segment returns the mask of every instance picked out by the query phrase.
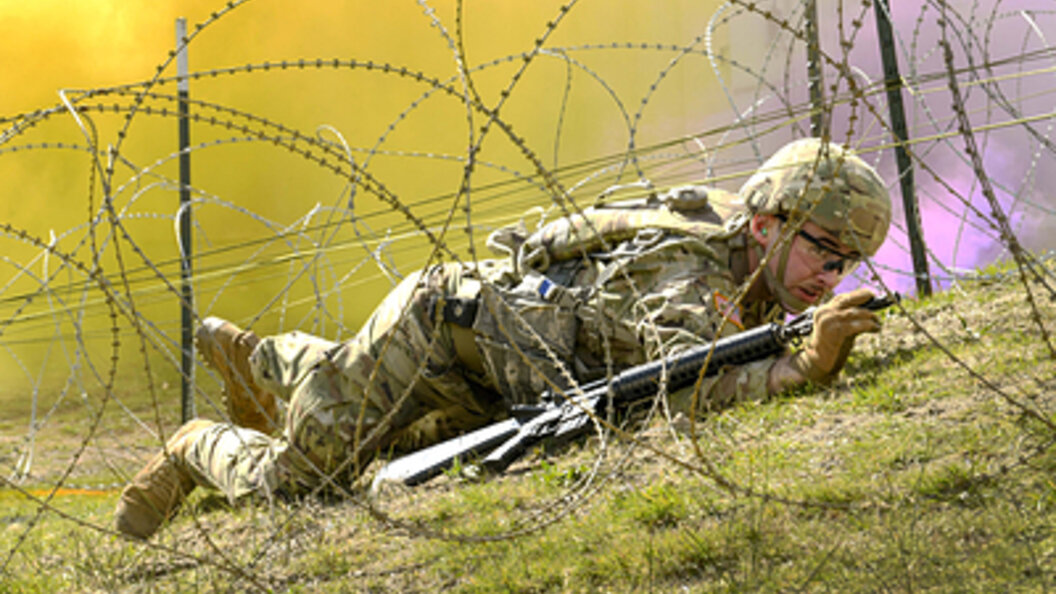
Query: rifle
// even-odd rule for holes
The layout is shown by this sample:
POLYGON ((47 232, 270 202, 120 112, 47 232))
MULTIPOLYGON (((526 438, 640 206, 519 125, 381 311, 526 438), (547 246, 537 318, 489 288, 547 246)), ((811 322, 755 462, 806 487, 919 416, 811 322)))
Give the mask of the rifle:
MULTIPOLYGON (((516 405, 510 412, 510 418, 396 459, 382 468, 373 480, 372 491, 385 482, 398 481, 410 486, 422 483, 450 468, 459 460, 466 460, 490 451, 479 463, 490 474, 499 474, 532 447, 547 438, 552 446, 564 443, 589 431, 594 417, 641 399, 655 395, 665 373, 668 388, 674 391, 694 384, 701 375, 711 376, 727 365, 741 365, 784 353, 785 347, 812 333, 815 307, 811 307, 785 324, 770 323, 703 345, 695 346, 672 358, 654 361, 626 369, 609 380, 604 378, 571 390, 575 394, 567 397, 550 390, 544 392, 538 405, 516 405)), ((901 297, 897 293, 874 298, 860 306, 877 312, 898 302, 901 297)))

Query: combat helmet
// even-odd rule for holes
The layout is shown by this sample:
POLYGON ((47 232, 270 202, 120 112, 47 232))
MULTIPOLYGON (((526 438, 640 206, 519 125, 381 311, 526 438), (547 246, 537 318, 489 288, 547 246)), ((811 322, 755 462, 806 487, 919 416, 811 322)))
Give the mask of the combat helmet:
MULTIPOLYGON (((787 144, 770 157, 757 172, 748 179, 738 193, 751 214, 768 214, 798 223, 808 220, 828 231, 841 243, 866 256, 873 256, 885 240, 891 221, 891 200, 883 180, 871 166, 848 150, 817 138, 806 138, 787 144)), ((791 245, 788 241, 780 257, 777 277, 767 269, 763 272, 767 282, 786 308, 796 312, 804 309, 809 305, 795 297, 784 287, 783 278, 791 245)))

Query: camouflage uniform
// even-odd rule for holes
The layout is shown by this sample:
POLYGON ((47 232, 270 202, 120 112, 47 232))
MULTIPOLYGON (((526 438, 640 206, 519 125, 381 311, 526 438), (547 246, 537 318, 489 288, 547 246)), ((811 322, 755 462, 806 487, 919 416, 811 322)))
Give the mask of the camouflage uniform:
MULTIPOLYGON (((346 486, 376 452, 415 450, 501 418, 511 404, 533 402, 545 388, 567 389, 575 382, 585 382, 778 317, 782 310, 774 303, 756 303, 740 309, 730 305, 748 271, 745 240, 740 228, 724 228, 699 187, 690 187, 629 205, 601 207, 547 225, 528 238, 510 228, 494 234, 489 244, 511 257, 472 265, 442 264, 408 277, 382 302, 354 339, 339 345, 297 332, 263 339, 250 359, 257 384, 289 401, 283 436, 276 438, 248 429, 216 424, 203 433, 189 449, 185 460, 198 484, 219 488, 233 500, 248 494, 301 493, 331 479, 346 486), (722 311, 732 314, 724 324, 722 311)), ((702 406, 765 396, 770 359, 733 369, 709 380, 700 392, 702 406)), ((672 409, 689 411, 692 389, 668 396, 672 409)))

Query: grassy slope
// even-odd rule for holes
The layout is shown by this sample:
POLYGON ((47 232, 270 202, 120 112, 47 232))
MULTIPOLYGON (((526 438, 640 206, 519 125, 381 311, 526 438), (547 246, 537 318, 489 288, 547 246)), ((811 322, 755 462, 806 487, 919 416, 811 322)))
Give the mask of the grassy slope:
MULTIPOLYGON (((269 588, 298 591, 598 591, 731 591, 785 590, 828 591, 1039 591, 1056 586, 1054 517, 1056 456, 1050 450, 1056 369, 1023 297, 1023 285, 1007 281, 973 285, 907 307, 909 314, 958 359, 1004 391, 1004 397, 975 379, 901 313, 889 318, 883 335, 862 339, 844 377, 834 387, 736 407, 696 423, 696 442, 658 421, 637 434, 641 445, 612 444, 600 461, 596 442, 575 446, 560 456, 524 461, 503 479, 477 484, 446 476, 412 492, 388 492, 373 511, 353 500, 248 506, 232 511, 216 498, 200 493, 151 547, 119 541, 90 526, 107 526, 116 494, 57 496, 54 505, 85 526, 50 512, 34 523, 37 504, 11 489, 0 490, 0 552, 9 557, 5 588, 14 591, 269 588)), ((1054 307, 1044 298, 1044 318, 1051 321, 1054 307)))

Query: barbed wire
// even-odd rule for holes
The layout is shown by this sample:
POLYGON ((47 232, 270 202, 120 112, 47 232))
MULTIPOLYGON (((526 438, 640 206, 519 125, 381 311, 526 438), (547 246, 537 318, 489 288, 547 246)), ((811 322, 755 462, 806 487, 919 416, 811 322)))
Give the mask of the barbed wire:
MULTIPOLYGON (((182 187, 168 172, 182 152, 139 142, 133 122, 175 120, 180 97, 160 90, 183 81, 209 81, 214 87, 295 72, 308 76, 369 75, 380 95, 386 85, 414 87, 406 102, 393 106, 378 136, 365 143, 336 123, 308 130, 251 102, 245 105, 192 97, 189 118, 203 138, 185 151, 231 173, 224 151, 274 151, 300 179, 340 188, 330 201, 306 199, 285 210, 225 188, 218 176, 192 186, 196 318, 223 311, 249 329, 303 329, 340 341, 352 336, 373 302, 363 296, 386 290, 407 274, 442 261, 476 263, 483 259, 481 235, 515 222, 535 206, 540 220, 579 213, 609 186, 633 186, 643 193, 682 183, 706 183, 733 191, 776 146, 801 135, 812 108, 807 94, 805 13, 800 2, 734 0, 712 9, 685 40, 555 41, 582 8, 577 0, 556 5, 530 45, 480 63, 470 63, 465 15, 474 9, 458 1, 451 23, 424 0, 421 13, 450 55, 454 73, 436 73, 371 57, 274 59, 201 69, 183 77, 167 74, 177 50, 167 56, 148 80, 101 88, 65 89, 58 105, 0 118, 0 160, 80 154, 91 164, 83 196, 87 220, 41 235, 32 221, 0 221, 8 277, 0 280, 0 347, 31 397, 25 433, 0 450, 2 483, 38 507, 6 554, 4 573, 48 513, 108 537, 112 531, 57 510, 53 498, 64 489, 118 489, 172 431, 178 406, 166 402, 164 386, 179 381, 179 253, 168 239, 179 213, 155 200, 182 187), (686 71, 711 73, 728 113, 683 123, 672 134, 663 114, 677 77, 686 71), (40 436, 58 434, 64 407, 78 394, 87 414, 63 461, 40 459, 40 436), (402 132, 415 126, 448 128, 459 138, 437 148, 400 146, 402 132), (605 122, 610 138, 577 153, 585 113, 600 114, 602 100, 613 110, 605 122), (636 91, 610 69, 614 55, 662 59, 639 79, 636 91), (538 126, 517 100, 541 91, 557 108, 549 126, 538 126), (422 196, 401 171, 435 171, 443 184, 422 196), (736 44, 736 27, 752 27, 771 36, 758 49, 736 44), (60 141, 49 137, 52 124, 73 119, 77 133, 60 141), (552 63, 562 67, 540 87, 532 87, 530 77, 552 63), (122 393, 118 376, 135 375, 144 396, 122 393), (93 447, 104 452, 102 465, 83 461, 93 447), (128 422, 136 435, 106 428, 128 422), (455 104, 452 112, 435 107, 445 101, 455 104), (39 495, 25 485, 46 486, 39 495)), ((1051 105, 1056 54, 1040 23, 1056 14, 1043 6, 1004 11, 1001 0, 961 6, 930 0, 909 13, 889 15, 911 25, 895 31, 913 123, 908 148, 915 166, 931 177, 920 185, 929 260, 940 272, 931 277, 940 287, 981 280, 1018 280, 1043 344, 1056 355, 1035 286, 1052 294, 1052 242, 1035 230, 1056 211, 1046 187, 1056 162, 1051 105), (1018 271, 983 273, 975 254, 1011 255, 1018 271), (1023 160, 1001 172, 1001 151, 1023 160)), ((559 495, 515 512, 496 530, 449 529, 395 503, 371 499, 333 474, 320 482, 387 528, 412 537, 468 542, 504 541, 539 532, 579 511, 625 473, 640 450, 737 497, 829 508, 835 503, 784 496, 776 486, 754 484, 723 472, 696 439, 673 453, 636 430, 594 418, 600 451, 559 495)), ((886 119, 886 85, 869 31, 870 3, 843 1, 825 9, 835 25, 821 40, 824 73, 829 83, 824 110, 833 138, 871 161, 889 181, 899 178, 888 155, 895 143, 886 119)), ((260 589, 269 583, 259 566, 305 511, 293 506, 274 519, 246 562, 217 544, 199 518, 192 515, 205 552, 146 545, 181 562, 210 565, 260 589)), ((853 281, 898 290, 913 284, 905 230, 896 217, 891 238, 853 281)), ((1014 394, 962 359, 903 307, 900 313, 967 374, 1046 429, 1056 429, 1028 388, 1014 394)), ((194 388, 198 401, 223 418, 218 375, 209 370, 194 388)), ((240 16, 245 0, 214 12, 180 43, 192 48, 214 23, 240 16)), ((536 336, 552 363, 575 385, 575 374, 536 336)), ((657 399, 647 417, 670 421, 670 412, 657 399)))

